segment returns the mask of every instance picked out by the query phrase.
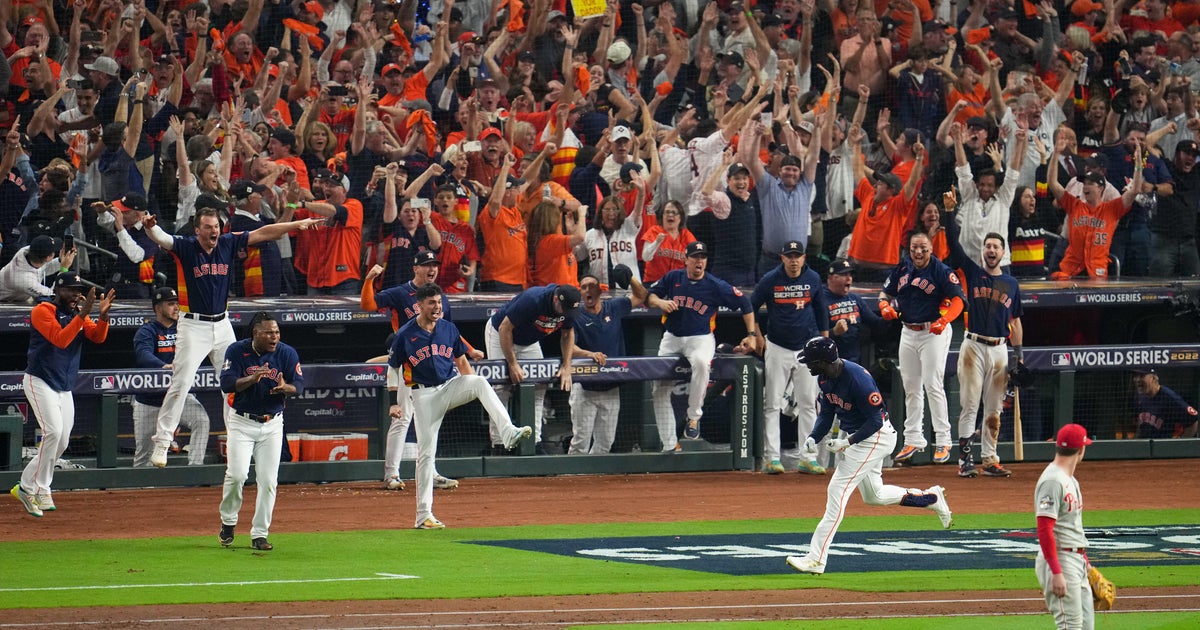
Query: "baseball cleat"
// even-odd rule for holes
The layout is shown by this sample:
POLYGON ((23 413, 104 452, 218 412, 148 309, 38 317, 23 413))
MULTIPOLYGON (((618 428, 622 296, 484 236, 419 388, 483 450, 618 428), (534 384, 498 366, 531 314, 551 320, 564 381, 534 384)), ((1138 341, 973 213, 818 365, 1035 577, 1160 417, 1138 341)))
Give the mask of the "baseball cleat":
POLYGON ((915 454, 924 450, 924 448, 917 448, 906 444, 892 459, 896 462, 905 462, 912 458, 915 454))
POLYGON ((798 556, 789 556, 785 559, 787 564, 796 571, 818 575, 823 574, 825 570, 825 564, 817 561, 807 556, 800 557, 798 556))
POLYGON ((397 476, 390 476, 384 480, 384 486, 385 490, 402 491, 406 487, 403 481, 397 476))
POLYGON ((763 470, 766 474, 775 475, 784 473, 785 469, 779 460, 773 460, 766 464, 763 470))
POLYGON ((934 463, 943 464, 949 462, 951 455, 949 444, 944 446, 937 446, 935 450, 933 459, 934 463))
POLYGON ((692 420, 690 418, 687 422, 684 432, 684 439, 695 440, 700 439, 699 421, 698 419, 692 420))
POLYGON ((1011 471, 1005 468, 998 463, 984 466, 982 471, 984 476, 995 477, 1009 477, 1012 475, 1011 471))
POLYGON ((941 486, 933 486, 924 492, 935 495, 936 501, 928 506, 928 507, 936 512, 944 528, 949 529, 953 523, 951 511, 946 501, 944 488, 941 486))
POLYGON ((978 476, 978 471, 975 465, 970 461, 959 460, 959 467, 958 476, 965 478, 974 478, 978 476))
POLYGON ((234 541, 234 525, 230 525, 222 524, 218 536, 218 541, 222 547, 229 547, 234 541))
POLYGON ((167 447, 164 445, 160 445, 156 444, 150 457, 150 462, 154 467, 163 468, 167 466, 167 447))
POLYGON ((429 530, 438 529, 444 529, 446 525, 431 515, 415 527, 417 529, 429 530))
POLYGON ((270 551, 273 549, 273 545, 268 541, 266 537, 253 538, 251 545, 253 549, 260 551, 270 551))
POLYGON ((533 433, 532 427, 525 426, 516 429, 505 444, 506 449, 511 450, 515 448, 521 441, 532 437, 533 433))
POLYGON ((56 507, 54 503, 50 492, 48 491, 44 493, 38 493, 36 496, 36 500, 39 507, 43 512, 55 511, 56 507))
POLYGON ((454 489, 459 486, 459 482, 454 479, 448 478, 439 474, 434 476, 433 487, 436 489, 454 489))
POLYGON ((15 498, 22 503, 27 512, 34 517, 43 517, 43 512, 39 506, 35 495, 25 492, 18 483, 10 490, 10 494, 15 498))
POLYGON ((816 475, 823 475, 826 473, 826 469, 815 461, 800 460, 797 465, 797 472, 816 475))

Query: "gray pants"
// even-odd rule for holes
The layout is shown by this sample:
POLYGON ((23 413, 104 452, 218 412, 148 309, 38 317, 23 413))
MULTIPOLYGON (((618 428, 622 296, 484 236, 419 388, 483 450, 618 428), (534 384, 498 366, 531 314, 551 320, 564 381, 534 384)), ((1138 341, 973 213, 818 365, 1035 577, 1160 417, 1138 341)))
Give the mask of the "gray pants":
MULTIPOLYGON (((204 408, 194 394, 188 394, 185 398, 179 424, 190 431, 188 465, 203 465, 208 444, 210 421, 204 408)), ((133 416, 136 447, 132 466, 139 467, 150 466, 150 457, 155 445, 153 440, 157 426, 157 417, 161 407, 143 404, 134 400, 133 405, 133 416)))

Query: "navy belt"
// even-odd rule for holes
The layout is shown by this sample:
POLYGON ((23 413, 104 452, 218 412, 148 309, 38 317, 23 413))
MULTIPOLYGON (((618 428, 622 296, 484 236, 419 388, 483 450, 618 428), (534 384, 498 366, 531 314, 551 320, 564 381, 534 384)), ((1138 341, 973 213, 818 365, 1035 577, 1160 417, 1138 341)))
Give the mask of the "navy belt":
POLYGON ((966 337, 971 340, 985 345, 994 346, 1001 346, 1005 341, 1005 339, 1001 337, 992 337, 975 334, 977 333, 967 332, 966 337))
POLYGON ((207 322, 218 322, 224 320, 228 314, 224 313, 213 315, 198 313, 186 312, 181 314, 184 318, 207 322))
POLYGON ((233 413, 243 418, 251 420, 255 422, 266 424, 277 416, 274 415, 250 414, 234 410, 233 413))
POLYGON ((415 384, 410 387, 413 389, 419 390, 422 389, 434 389, 439 387, 443 384, 433 385, 419 384, 415 384))

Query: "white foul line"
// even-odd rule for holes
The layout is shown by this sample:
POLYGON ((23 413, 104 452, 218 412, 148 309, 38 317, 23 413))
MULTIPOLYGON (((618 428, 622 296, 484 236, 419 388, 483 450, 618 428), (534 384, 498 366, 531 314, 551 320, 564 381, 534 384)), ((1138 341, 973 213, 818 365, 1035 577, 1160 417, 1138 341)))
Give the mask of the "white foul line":
POLYGON ((234 586, 252 585, 319 583, 407 579, 416 579, 420 576, 384 573, 376 573, 377 577, 357 577, 335 578, 246 581, 211 582, 175 583, 145 584, 108 585, 93 585, 46 587, 8 588, 0 588, 0 592, 33 592, 95 590, 149 588, 187 587, 234 586))

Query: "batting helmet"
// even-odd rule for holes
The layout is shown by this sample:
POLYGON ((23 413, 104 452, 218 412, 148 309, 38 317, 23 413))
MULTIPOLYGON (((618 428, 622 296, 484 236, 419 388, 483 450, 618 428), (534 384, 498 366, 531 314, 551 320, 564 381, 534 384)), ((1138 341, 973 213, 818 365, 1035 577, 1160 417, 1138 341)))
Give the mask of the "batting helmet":
POLYGON ((833 340, 827 337, 818 336, 809 340, 797 354, 796 357, 797 362, 804 364, 808 364, 812 362, 821 361, 832 363, 838 360, 839 357, 836 345, 833 340))

